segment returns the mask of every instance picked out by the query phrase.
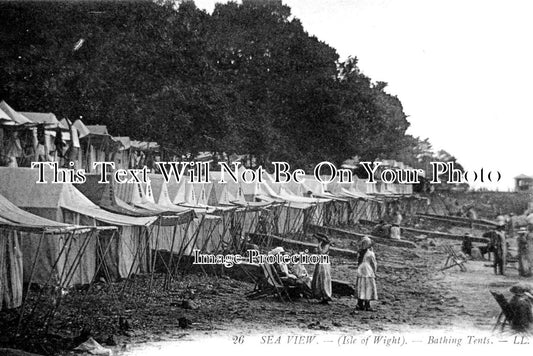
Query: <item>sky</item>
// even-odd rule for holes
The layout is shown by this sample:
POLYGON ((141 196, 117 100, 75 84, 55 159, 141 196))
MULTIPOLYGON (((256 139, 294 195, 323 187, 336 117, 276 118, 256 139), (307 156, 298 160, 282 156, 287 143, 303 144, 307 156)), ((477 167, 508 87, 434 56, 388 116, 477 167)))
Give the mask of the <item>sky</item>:
MULTIPOLYGON (((521 173, 533 175, 532 142, 533 101, 531 87, 533 80, 533 46, 530 41, 533 34, 533 1, 524 0, 283 0, 291 9, 293 15, 301 21, 306 31, 336 49, 342 61, 349 56, 357 57, 360 70, 374 81, 388 82, 387 91, 400 99, 411 126, 407 133, 429 139, 435 149, 446 149, 469 171, 499 171, 502 177, 500 182, 489 184, 470 181, 473 186, 504 190, 513 189, 514 177, 521 173)), ((195 0, 197 6, 211 12, 217 0, 195 0)))

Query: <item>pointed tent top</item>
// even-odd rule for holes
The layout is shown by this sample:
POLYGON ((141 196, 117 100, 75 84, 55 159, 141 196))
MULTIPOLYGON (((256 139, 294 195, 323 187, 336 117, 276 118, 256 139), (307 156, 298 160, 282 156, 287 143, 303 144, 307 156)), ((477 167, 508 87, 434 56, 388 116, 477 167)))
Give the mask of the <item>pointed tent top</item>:
POLYGON ((76 187, 80 191, 95 204, 111 212, 132 216, 152 216, 157 215, 152 211, 134 207, 126 203, 115 196, 114 187, 116 183, 102 184, 98 183, 100 176, 99 174, 87 174, 85 183, 77 184, 76 187))
POLYGON ((0 195, 0 219, 4 220, 3 223, 10 223, 29 227, 38 228, 65 228, 70 226, 70 225, 50 220, 30 213, 17 207, 11 202, 2 195, 0 195))
POLYGON ((90 132, 87 126, 79 119, 73 123, 73 126, 78 130, 79 134, 79 138, 82 138, 88 135, 90 132))
POLYGON ((133 183, 134 188, 132 191, 133 195, 131 200, 131 204, 137 207, 145 209, 156 212, 159 214, 167 214, 174 215, 177 213, 182 213, 187 212, 187 209, 173 205, 162 205, 155 202, 151 188, 149 184, 144 185, 140 183, 133 183))
POLYGON ((304 186, 301 182, 299 183, 291 180, 291 181, 284 184, 284 186, 289 192, 298 196, 304 196, 308 192, 307 191, 304 186))
POLYGON ((10 121, 7 121, 3 123, 6 125, 21 125, 32 124, 32 121, 20 113, 16 111, 8 105, 5 101, 1 101, 0 104, 0 108, 4 114, 5 114, 9 117, 10 121))
POLYGON ((216 191, 214 188, 213 182, 205 185, 204 184, 205 198, 206 205, 215 206, 219 204, 216 200, 216 191))
POLYGON ((0 123, 7 123, 12 121, 8 114, 5 112, 0 108, 0 123))
POLYGON ((161 186, 160 193, 158 197, 157 202, 159 205, 166 206, 174 206, 170 197, 167 185, 164 181, 161 186))
POLYGON ((119 142, 121 144, 122 148, 120 149, 125 150, 126 150, 130 148, 131 146, 131 142, 130 137, 124 136, 117 136, 112 138, 114 139, 114 140, 119 142))
POLYGON ((231 202, 246 202, 246 201, 243 190, 241 185, 240 184, 230 185, 232 184, 228 185, 228 196, 231 202))
POLYGON ((276 194, 280 194, 282 187, 286 184, 284 183, 276 183, 274 182, 274 178, 269 174, 265 174, 264 179, 265 177, 265 179, 262 184, 269 190, 267 191, 272 191, 276 194))
MULTIPOLYGON (((21 112, 21 114, 25 116, 27 118, 32 122, 36 124, 43 124, 47 126, 47 127, 51 127, 55 128, 59 126, 63 128, 56 116, 52 113, 29 112, 21 112)), ((68 125, 66 127, 68 130, 68 125)))
POLYGON ((226 183, 218 183, 222 178, 222 172, 218 171, 210 171, 210 180, 213 184, 217 185, 222 184, 227 192, 228 198, 231 202, 235 201, 244 202, 246 201, 244 195, 243 187, 248 190, 254 190, 253 186, 251 186, 255 184, 250 183, 236 182, 228 175, 223 176, 226 183))
POLYGON ((171 203, 176 196, 183 181, 178 182, 172 177, 170 178, 168 184, 165 180, 162 174, 150 173, 148 175, 151 185, 153 196, 157 203, 161 198, 161 194, 163 194, 163 189, 167 190, 164 194, 168 195, 171 203))
POLYGON ((109 135, 106 125, 85 125, 89 132, 89 134, 96 135, 109 135))
POLYGON ((143 151, 155 151, 159 150, 159 144, 156 142, 148 142, 132 140, 130 142, 132 148, 143 151))
POLYGON ((81 135, 81 133, 86 133, 75 125, 80 133, 79 138, 83 137, 88 136, 92 138, 90 139, 95 141, 92 143, 108 144, 114 149, 118 151, 121 147, 121 143, 113 138, 108 132, 106 125, 84 125, 87 130, 88 135, 81 135))
MULTIPOLYGON (((91 217, 98 221, 113 225, 138 226, 142 226, 152 224, 158 217, 134 217, 112 213, 102 209, 92 202, 70 183, 56 184, 51 183, 41 184, 37 184, 38 174, 38 170, 27 168, 6 168, 2 167, 0 170, 0 193, 5 195, 9 199, 16 205, 20 207, 33 208, 42 208, 65 209, 91 217)), ((49 183, 54 171, 45 168, 45 177, 49 183)))
POLYGON ((196 204, 201 205, 207 205, 207 191, 209 184, 207 183, 190 183, 194 191, 196 199, 196 204))
POLYGON ((151 182, 149 179, 148 182, 146 184, 142 184, 144 185, 144 190, 142 191, 144 195, 143 198, 147 200, 149 202, 153 204, 155 204, 155 200, 154 195, 152 189, 151 182))
POLYGON ((189 187, 188 186, 185 179, 184 179, 177 183, 178 184, 178 188, 176 192, 173 196, 170 195, 170 191, 169 190, 169 194, 171 201, 175 204, 179 204, 183 203, 188 202, 189 187))
POLYGON ((216 182, 212 183, 213 187, 212 187, 210 196, 210 200, 208 201, 209 205, 227 205, 231 204, 231 203, 228 192, 228 188, 227 184, 220 183, 216 182))

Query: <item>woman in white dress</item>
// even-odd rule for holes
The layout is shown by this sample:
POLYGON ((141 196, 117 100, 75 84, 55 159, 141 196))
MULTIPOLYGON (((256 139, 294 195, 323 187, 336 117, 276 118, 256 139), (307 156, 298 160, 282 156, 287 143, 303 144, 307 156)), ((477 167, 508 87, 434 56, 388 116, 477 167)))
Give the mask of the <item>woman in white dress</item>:
MULTIPOLYGON (((316 265, 311 283, 311 288, 313 292, 314 297, 319 300, 321 304, 328 304, 332 299, 332 288, 331 271, 331 267, 329 262, 324 262, 316 265)), ((329 254, 329 249, 330 243, 329 239, 326 235, 319 233, 314 236, 320 241, 318 247, 318 254, 324 255, 329 254)))
POLYGON ((361 242, 359 251, 358 264, 356 283, 356 295, 358 299, 356 310, 360 310, 373 311, 370 305, 370 300, 378 300, 377 289, 375 281, 375 274, 377 265, 375 255, 372 248, 372 241, 369 237, 365 236, 361 242))

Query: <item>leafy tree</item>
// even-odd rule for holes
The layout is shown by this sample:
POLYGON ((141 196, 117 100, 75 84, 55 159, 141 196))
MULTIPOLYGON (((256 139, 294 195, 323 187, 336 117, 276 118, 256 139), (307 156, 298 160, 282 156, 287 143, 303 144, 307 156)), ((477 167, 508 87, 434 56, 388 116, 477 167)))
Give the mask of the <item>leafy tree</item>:
POLYGON ((212 15, 197 8, 193 2, 151 1, 136 0, 124 2, 91 1, 49 2, 0 2, 0 77, 0 97, 19 110, 53 112, 60 117, 81 118, 88 124, 106 124, 111 134, 159 142, 165 155, 193 155, 202 150, 218 154, 245 154, 253 157, 257 165, 277 160, 289 161, 293 166, 309 169, 324 159, 339 165, 349 157, 358 156, 363 160, 372 160, 380 157, 400 159, 416 167, 425 165, 428 141, 405 134, 409 125, 400 100, 386 92, 386 83, 373 81, 359 70, 356 56, 340 63, 336 50, 307 33, 299 20, 293 17, 289 7, 278 0, 217 4, 212 15))

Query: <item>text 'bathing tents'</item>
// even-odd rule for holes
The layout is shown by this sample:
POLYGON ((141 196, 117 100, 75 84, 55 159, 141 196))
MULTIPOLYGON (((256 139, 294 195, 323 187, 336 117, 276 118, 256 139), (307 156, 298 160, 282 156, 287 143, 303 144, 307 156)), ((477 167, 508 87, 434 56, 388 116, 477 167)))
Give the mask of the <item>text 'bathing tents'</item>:
POLYGON ((21 306, 22 300, 22 282, 65 287, 72 285, 90 282, 94 275, 95 256, 85 254, 86 247, 96 236, 96 228, 91 228, 75 226, 52 221, 35 215, 18 208, 0 194, 0 308, 15 308, 21 306))
POLYGON ((51 170, 45 168, 45 176, 47 183, 37 184, 39 170, 27 168, 0 168, 0 193, 20 208, 51 220, 78 225, 91 226, 118 226, 118 231, 107 231, 99 233, 99 238, 87 247, 87 252, 94 255, 105 256, 105 268, 106 278, 128 278, 132 273, 146 272, 148 268, 149 250, 147 246, 147 227, 155 221, 158 217, 133 217, 112 213, 102 209, 93 203, 70 183, 51 183, 53 174, 51 170))

